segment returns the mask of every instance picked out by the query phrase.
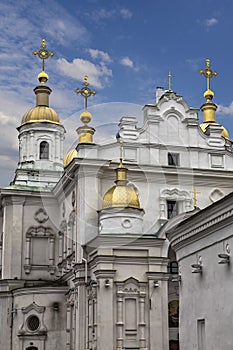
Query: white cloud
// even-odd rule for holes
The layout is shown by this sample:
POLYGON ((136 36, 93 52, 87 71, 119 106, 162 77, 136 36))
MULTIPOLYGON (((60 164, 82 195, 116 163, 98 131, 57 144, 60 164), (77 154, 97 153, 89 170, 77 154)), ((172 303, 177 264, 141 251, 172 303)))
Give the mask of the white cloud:
POLYGON ((106 10, 105 8, 101 8, 97 10, 95 10, 90 14, 87 15, 92 18, 92 20, 98 23, 103 20, 108 20, 117 17, 121 17, 121 18, 126 20, 131 18, 132 17, 132 13, 129 9, 125 8, 118 9, 106 10))
POLYGON ((120 13, 123 19, 130 19, 132 17, 132 13, 129 9, 123 8, 120 10, 120 13))
POLYGON ((232 101, 229 106, 225 106, 221 105, 218 106, 218 113, 221 113, 225 115, 233 115, 233 101, 232 101))
POLYGON ((215 18, 213 17, 209 19, 206 19, 204 22, 207 27, 211 27, 217 24, 218 22, 219 21, 215 18))
POLYGON ((134 64, 132 60, 127 56, 125 57, 124 57, 120 60, 120 64, 123 64, 121 65, 126 66, 130 68, 134 68, 134 64))
POLYGON ((13 125, 17 125, 18 120, 16 119, 18 118, 14 117, 4 114, 1 110, 0 112, 0 125, 6 125, 6 124, 10 125, 8 124, 13 125))
POLYGON ((97 49, 88 49, 88 51, 93 59, 98 59, 98 58, 103 61, 107 63, 110 63, 111 61, 111 59, 108 53, 97 49))
POLYGON ((108 82, 110 76, 111 78, 112 75, 112 70, 106 67, 103 63, 98 65, 99 64, 94 64, 90 61, 78 58, 74 59, 71 63, 67 61, 67 60, 63 58, 58 60, 58 69, 68 76, 80 81, 83 81, 83 77, 88 74, 90 84, 98 88, 102 88, 104 87, 104 83, 108 82))

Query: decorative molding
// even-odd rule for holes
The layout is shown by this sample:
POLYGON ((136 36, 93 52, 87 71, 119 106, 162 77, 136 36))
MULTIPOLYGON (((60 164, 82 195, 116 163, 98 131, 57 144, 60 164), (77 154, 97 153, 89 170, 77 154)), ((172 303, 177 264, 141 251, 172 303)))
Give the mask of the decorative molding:
POLYGON ((147 345, 147 326, 145 317, 146 291, 146 283, 140 282, 132 277, 123 282, 116 282, 117 290, 116 320, 117 336, 116 340, 118 349, 126 348, 130 341, 131 345, 135 348, 141 349, 145 349, 147 345), (130 313, 130 321, 128 317, 128 322, 130 322, 130 328, 127 324, 127 319, 126 315, 130 313), (132 321, 135 324, 132 330, 132 321))
POLYGON ((45 311, 45 307, 44 306, 40 306, 38 305, 34 302, 32 303, 26 307, 23 307, 22 309, 22 313, 25 314, 26 314, 33 310, 37 312, 38 313, 43 313, 45 311))
POLYGON ((219 189, 217 188, 215 189, 210 193, 209 198, 211 201, 213 203, 220 199, 224 197, 224 193, 219 189))
POLYGON ((39 226, 37 227, 33 227, 29 228, 29 229, 26 234, 26 237, 33 237, 31 236, 40 237, 49 237, 54 238, 55 236, 55 234, 52 229, 48 227, 39 226))
POLYGON ((170 236, 170 240, 172 241, 172 246, 177 246, 181 247, 185 240, 186 241, 192 237, 196 240, 200 238, 200 233, 201 233, 210 227, 219 223, 233 216, 233 209, 229 209, 223 213, 211 219, 210 220, 200 224, 196 227, 195 228, 190 230, 191 231, 185 230, 187 231, 183 234, 173 238, 173 234, 174 236, 178 234, 178 230, 175 232, 170 236))
POLYGON ((22 338, 32 335, 47 335, 47 328, 44 323, 44 314, 46 307, 44 306, 40 306, 33 302, 33 303, 21 309, 23 316, 23 322, 18 332, 18 336, 22 338), (39 325, 38 329, 34 330, 30 330, 27 323, 28 319, 32 316, 36 316, 37 317, 39 321, 39 325))
POLYGON ((38 209, 34 215, 34 219, 39 223, 44 223, 49 219, 49 215, 48 217, 47 213, 44 208, 39 208, 41 209, 38 209))
POLYGON ((39 226, 37 227, 30 227, 26 234, 26 243, 25 262, 24 269, 26 274, 30 273, 32 269, 35 270, 46 270, 51 273, 49 274, 54 274, 56 269, 55 264, 55 250, 54 252, 55 240, 56 236, 52 229, 47 227, 39 226), (41 239, 47 238, 48 246, 48 257, 47 261, 44 261, 44 263, 37 264, 33 264, 33 257, 32 252, 33 248, 32 243, 33 245, 33 239, 37 239, 38 238, 43 238, 41 239))
POLYGON ((160 191, 160 221, 163 220, 167 219, 167 200, 173 200, 182 203, 182 208, 179 208, 179 212, 186 212, 190 210, 191 208, 191 203, 192 199, 190 194, 191 193, 185 190, 181 190, 177 188, 165 188, 160 191))

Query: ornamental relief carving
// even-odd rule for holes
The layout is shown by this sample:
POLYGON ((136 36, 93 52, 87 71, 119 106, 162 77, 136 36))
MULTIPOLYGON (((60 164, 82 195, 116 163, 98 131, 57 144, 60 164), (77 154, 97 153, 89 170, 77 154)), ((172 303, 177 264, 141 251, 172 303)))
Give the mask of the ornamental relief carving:
POLYGON ((19 337, 20 336, 34 334, 46 335, 47 333, 47 328, 44 323, 44 313, 46 308, 44 306, 40 306, 33 302, 33 303, 27 306, 22 308, 21 311, 23 315, 23 321, 18 332, 19 337))
POLYGON ((37 221, 39 223, 45 223, 49 218, 47 214, 47 213, 44 208, 40 208, 35 212, 34 217, 35 221, 37 221))

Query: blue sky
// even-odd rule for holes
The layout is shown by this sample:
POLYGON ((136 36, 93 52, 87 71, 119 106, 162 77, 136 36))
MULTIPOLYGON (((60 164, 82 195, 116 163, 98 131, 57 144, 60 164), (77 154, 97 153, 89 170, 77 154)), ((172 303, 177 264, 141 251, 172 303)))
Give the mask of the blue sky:
POLYGON ((18 142, 16 128, 19 124, 24 113, 36 103, 33 89, 37 84, 37 75, 41 70, 41 61, 32 55, 33 50, 40 48, 41 38, 46 37, 48 49, 54 52, 55 56, 46 61, 45 69, 50 78, 48 84, 54 90, 49 103, 58 112, 67 130, 65 150, 77 141, 75 130, 80 124, 79 115, 83 105, 82 98, 75 95, 74 90, 81 85, 84 75, 88 73, 91 86, 99 93, 90 100, 93 117, 92 125, 97 127, 97 142, 106 142, 110 139, 108 129, 112 134, 112 140, 117 130, 117 122, 122 115, 136 115, 141 122, 141 107, 145 104, 154 102, 156 85, 167 88, 167 79, 168 69, 175 76, 172 80, 172 89, 182 96, 191 107, 200 107, 203 102, 203 93, 206 88, 205 79, 197 72, 205 66, 205 58, 211 58, 212 68, 220 74, 212 80, 211 87, 215 93, 215 103, 219 105, 218 122, 227 127, 233 139, 233 91, 232 87, 233 71, 231 64, 233 57, 232 35, 233 29, 233 2, 229 0, 194 0, 189 2, 182 0, 173 1, 147 0, 88 0, 84 1, 76 0, 1 0, 0 5, 0 86, 0 122, 1 172, 0 185, 5 186, 12 180, 18 159, 18 142))

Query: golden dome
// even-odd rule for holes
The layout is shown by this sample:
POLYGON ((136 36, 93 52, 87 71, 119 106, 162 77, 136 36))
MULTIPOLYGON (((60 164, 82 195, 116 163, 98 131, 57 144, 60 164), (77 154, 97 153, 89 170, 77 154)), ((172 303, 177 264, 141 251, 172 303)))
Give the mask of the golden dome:
MULTIPOLYGON (((207 123, 200 124, 200 127, 203 133, 205 133, 208 126, 209 125, 216 125, 220 126, 219 125, 218 123, 211 123, 205 122, 207 123)), ((224 138, 229 140, 230 139, 229 134, 227 130, 224 126, 220 125, 222 129, 222 131, 221 136, 224 137, 224 138)))
POLYGON ((64 167, 68 166, 71 162, 73 159, 78 157, 78 153, 76 149, 73 149, 69 151, 64 158, 64 167))
POLYGON ((116 185, 112 187, 111 187, 105 194, 103 198, 103 203, 102 205, 103 209, 115 207, 130 207, 138 209, 140 209, 140 205, 137 192, 136 192, 134 188, 129 186, 123 185, 116 185))
POLYGON ((57 124, 61 125, 60 124, 60 120, 58 114, 52 108, 45 106, 36 106, 25 113, 22 119, 21 125, 23 125, 27 123, 42 122, 47 122, 57 124))

